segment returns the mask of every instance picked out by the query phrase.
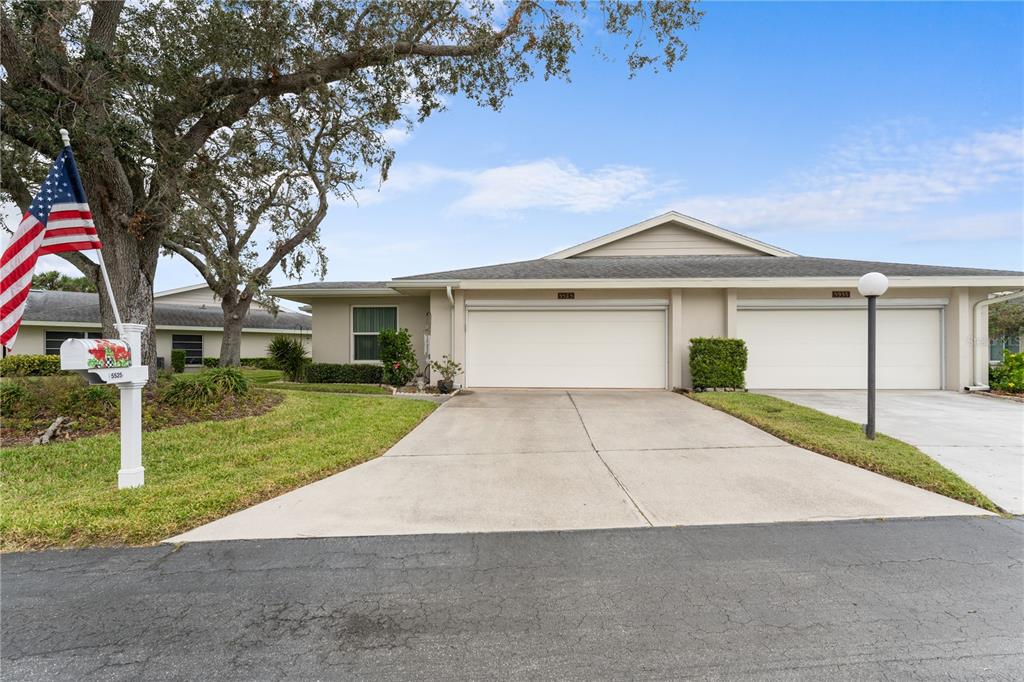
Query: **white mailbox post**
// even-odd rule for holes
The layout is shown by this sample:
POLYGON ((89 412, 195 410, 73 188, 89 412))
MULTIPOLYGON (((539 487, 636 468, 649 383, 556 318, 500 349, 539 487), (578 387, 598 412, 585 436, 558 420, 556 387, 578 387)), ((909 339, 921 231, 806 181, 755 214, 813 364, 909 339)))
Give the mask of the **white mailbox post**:
POLYGON ((67 339, 60 348, 61 369, 75 371, 86 377, 91 384, 114 384, 120 389, 120 430, 121 442, 120 453, 121 465, 118 474, 118 488, 137 488, 144 484, 144 468, 142 464, 142 391, 148 380, 148 367, 141 364, 142 351, 141 336, 146 327, 141 324, 117 324, 121 339, 67 339))

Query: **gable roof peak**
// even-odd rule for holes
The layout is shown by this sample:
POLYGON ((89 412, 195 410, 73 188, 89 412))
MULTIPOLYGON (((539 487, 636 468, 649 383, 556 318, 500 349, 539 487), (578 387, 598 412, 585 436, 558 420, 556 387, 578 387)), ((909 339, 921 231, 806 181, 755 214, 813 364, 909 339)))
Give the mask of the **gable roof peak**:
POLYGON ((686 215, 674 210, 671 210, 635 224, 545 256, 544 259, 562 259, 576 256, 656 227, 676 223, 684 227, 725 242, 742 246, 764 255, 783 257, 790 257, 799 255, 786 250, 686 215))

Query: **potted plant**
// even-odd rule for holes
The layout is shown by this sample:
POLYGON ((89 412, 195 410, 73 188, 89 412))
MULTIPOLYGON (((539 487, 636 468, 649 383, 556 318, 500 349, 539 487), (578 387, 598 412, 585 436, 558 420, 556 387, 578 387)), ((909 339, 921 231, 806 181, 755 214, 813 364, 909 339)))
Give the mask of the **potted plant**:
POLYGON ((461 364, 456 362, 446 355, 443 355, 440 361, 432 361, 429 368, 441 375, 441 379, 437 383, 438 391, 443 394, 447 394, 451 393, 454 387, 454 377, 462 372, 462 368, 461 364))

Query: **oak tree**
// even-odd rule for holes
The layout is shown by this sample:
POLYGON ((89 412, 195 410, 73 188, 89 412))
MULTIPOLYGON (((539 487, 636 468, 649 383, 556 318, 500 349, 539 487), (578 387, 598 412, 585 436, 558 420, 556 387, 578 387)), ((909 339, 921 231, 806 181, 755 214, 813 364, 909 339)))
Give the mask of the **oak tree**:
MULTIPOLYGON (((216 134, 251 119, 271 99, 303 94, 317 88, 339 98, 339 107, 355 93, 374 101, 376 122, 397 121, 402 103, 416 101, 420 120, 442 107, 445 98, 457 95, 498 110, 516 86, 536 76, 567 77, 586 22, 597 19, 607 35, 621 40, 630 72, 649 66, 671 68, 687 54, 683 33, 702 18, 695 3, 684 0, 602 0, 596 3, 520 0, 509 5, 491 0, 394 0, 386 3, 357 0, 165 0, 128 4, 121 0, 70 1, 0 0, 0 189, 24 210, 47 164, 60 151, 59 127, 69 128, 118 303, 124 319, 153 326, 153 281, 162 246, 193 180, 207 177, 196 170, 216 134)), ((101 310, 105 332, 113 333, 111 307, 101 286, 101 310)), ((65 256, 96 280, 96 267, 80 253, 65 256)), ((144 338, 144 359, 154 368, 155 338, 148 332, 144 338)))

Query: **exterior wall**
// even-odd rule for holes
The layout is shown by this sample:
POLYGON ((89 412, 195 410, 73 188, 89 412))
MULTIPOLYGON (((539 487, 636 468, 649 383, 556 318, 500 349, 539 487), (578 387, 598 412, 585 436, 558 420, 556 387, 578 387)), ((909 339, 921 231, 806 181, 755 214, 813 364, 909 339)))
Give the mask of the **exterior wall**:
MULTIPOLYGON (((99 332, 103 329, 98 325, 91 327, 80 327, 23 325, 19 331, 14 349, 10 354, 42 354, 45 349, 45 332, 50 331, 81 331, 99 332)), ((158 329, 156 333, 156 346, 157 356, 165 358, 165 363, 169 365, 173 334, 201 334, 203 338, 203 357, 219 357, 222 337, 222 332, 188 330, 190 329, 170 330, 158 329)), ((263 357, 267 355, 266 348, 270 341, 277 333, 271 330, 267 332, 243 332, 241 340, 241 357, 263 357)), ((311 345, 311 334, 293 335, 302 339, 308 349, 311 345)))
POLYGON ((312 355, 314 362, 338 363, 342 364, 352 362, 351 333, 352 306, 398 306, 398 326, 409 330, 420 368, 426 368, 425 336, 430 333, 431 323, 430 314, 432 307, 430 298, 425 294, 421 296, 395 296, 349 297, 314 299, 312 303, 313 313, 312 320, 313 334, 316 339, 312 355))
POLYGON ((676 223, 657 226, 579 254, 575 258, 606 256, 696 255, 765 255, 757 251, 742 245, 726 241, 676 223))
MULTIPOLYGON (((219 357, 223 334, 219 332, 205 331, 199 332, 186 329, 176 330, 162 330, 158 329, 156 335, 157 356, 165 358, 165 365, 169 365, 172 346, 172 335, 201 334, 203 338, 203 357, 219 357)), ((266 333, 262 332, 243 332, 241 338, 240 357, 244 358, 261 357, 267 357, 267 346, 274 337, 279 335, 271 330, 266 333)), ((288 336, 301 339, 308 350, 311 346, 311 335, 307 334, 288 336)))
POLYGON ((673 376, 675 387, 692 388, 692 381, 689 366, 689 340, 698 337, 723 337, 727 335, 727 317, 726 304, 728 297, 725 289, 681 289, 681 329, 682 335, 678 349, 673 347, 673 354, 679 358, 679 374, 673 376))
POLYGON ((93 328, 52 326, 54 327, 31 326, 23 324, 19 329, 15 342, 15 348, 7 354, 43 354, 45 350, 45 331, 71 331, 80 332, 84 331, 97 332, 102 331, 99 325, 93 328))
MULTIPOLYGON (((159 295, 155 296, 155 301, 159 303, 194 305, 199 305, 220 308, 220 298, 208 287, 204 287, 193 290, 159 295)), ((249 307, 257 309, 267 309, 254 300, 249 307)))
MULTIPOLYGON (((350 362, 350 325, 352 305, 379 305, 394 304, 399 306, 399 326, 410 329, 421 367, 425 367, 428 361, 452 352, 456 361, 465 366, 466 302, 495 301, 557 301, 557 288, 541 290, 454 290, 454 325, 451 307, 444 289, 433 290, 420 297, 406 296, 315 299, 313 321, 317 342, 312 355, 317 362, 350 362), (430 334, 430 358, 426 357, 423 338, 430 334)), ((832 289, 777 288, 773 289, 678 288, 674 289, 653 288, 649 289, 575 289, 575 300, 565 302, 567 309, 574 303, 591 300, 655 299, 668 302, 669 366, 671 386, 684 388, 692 386, 688 365, 689 339, 700 336, 736 336, 736 307, 751 299, 794 299, 850 302, 861 298, 854 288, 849 299, 832 299, 832 289)), ((988 344, 986 318, 981 321, 979 338, 974 338, 974 304, 994 292, 990 289, 946 288, 898 288, 890 290, 885 298, 911 299, 916 298, 949 299, 944 311, 945 388, 956 391, 973 383, 973 364, 980 356, 987 363, 988 344)), ((464 375, 455 378, 458 386, 464 384, 464 375)))

